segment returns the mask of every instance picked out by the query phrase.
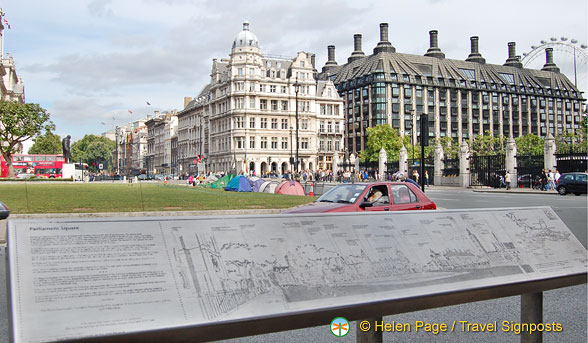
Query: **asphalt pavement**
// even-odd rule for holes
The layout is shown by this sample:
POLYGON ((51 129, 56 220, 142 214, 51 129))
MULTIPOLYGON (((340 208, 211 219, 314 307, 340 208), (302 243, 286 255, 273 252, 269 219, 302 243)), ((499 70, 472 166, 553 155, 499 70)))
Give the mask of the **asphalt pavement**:
MULTIPOLYGON (((453 306, 384 317, 384 322, 409 323, 413 325, 412 332, 387 332, 383 334, 384 342, 468 342, 475 341, 508 342, 520 341, 520 337, 514 333, 496 332, 459 332, 435 334, 423 331, 415 332, 414 324, 417 320, 432 323, 450 323, 454 321, 466 321, 470 323, 513 322, 520 322, 520 297, 516 296, 453 306)), ((587 246, 587 195, 577 196, 571 195, 561 196, 551 193, 537 191, 531 194, 520 190, 497 190, 486 192, 461 188, 431 187, 426 189, 426 193, 441 208, 453 209, 464 208, 505 208, 531 206, 551 206, 585 247, 587 246)), ((561 323, 563 331, 544 334, 544 342, 587 342, 587 287, 583 285, 565 288, 544 292, 544 304, 543 323, 561 323)), ((223 341, 232 343, 250 342, 355 342, 355 323, 351 324, 351 334, 341 338, 332 335, 327 325, 223 341)), ((4 262, 0 264, 0 308, 7 309, 6 292, 6 274, 4 262)), ((8 342, 8 326, 7 311, 0 311, 0 343, 8 342)), ((4 258, 4 248, 0 247, 0 258, 4 258)), ((0 240, 3 230, 0 226, 0 240)))

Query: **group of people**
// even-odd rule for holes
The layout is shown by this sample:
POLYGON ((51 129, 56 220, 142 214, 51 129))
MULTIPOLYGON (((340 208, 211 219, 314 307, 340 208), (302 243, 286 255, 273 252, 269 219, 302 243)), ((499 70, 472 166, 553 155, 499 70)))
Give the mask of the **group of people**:
POLYGON ((540 185, 540 189, 543 191, 551 190, 555 190, 558 182, 561 175, 557 169, 554 171, 542 169, 541 175, 539 181, 540 185))

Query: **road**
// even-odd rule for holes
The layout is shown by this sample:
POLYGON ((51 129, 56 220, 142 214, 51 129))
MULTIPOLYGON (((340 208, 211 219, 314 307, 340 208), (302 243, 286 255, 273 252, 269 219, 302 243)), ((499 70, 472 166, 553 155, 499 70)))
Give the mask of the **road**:
MULTIPOLYGON (((384 342, 403 342, 407 341, 424 342, 432 341, 439 342, 469 342, 474 341, 511 342, 520 340, 518 335, 500 332, 500 321, 520 321, 520 297, 517 296, 415 312, 399 315, 384 317, 384 322, 412 323, 413 331, 404 333, 392 332, 384 333, 384 342), (471 323, 489 323, 497 320, 499 324, 499 332, 440 333, 436 335, 423 332, 414 332, 414 324, 418 320, 433 323, 448 323, 465 320, 471 323)), ((479 193, 463 189, 451 190, 427 190, 427 194, 441 208, 451 209, 470 208, 505 208, 531 206, 551 206, 586 248, 587 242, 587 196, 577 197, 573 195, 563 196, 548 194, 529 194, 479 193)), ((587 342, 587 289, 585 285, 544 292, 544 323, 558 322, 564 327, 562 332, 544 334, 544 342, 587 342)), ((355 323, 351 324, 351 334, 345 337, 337 338, 330 333, 328 325, 223 341, 227 343, 256 342, 355 342, 355 323)), ((7 310, 0 312, 0 343, 8 342, 7 310)), ((5 265, 0 262, 0 294, 6 294, 5 265)), ((0 308, 7 309, 6 296, 0 296, 0 308)), ((0 259, 5 251, 0 249, 0 259)))

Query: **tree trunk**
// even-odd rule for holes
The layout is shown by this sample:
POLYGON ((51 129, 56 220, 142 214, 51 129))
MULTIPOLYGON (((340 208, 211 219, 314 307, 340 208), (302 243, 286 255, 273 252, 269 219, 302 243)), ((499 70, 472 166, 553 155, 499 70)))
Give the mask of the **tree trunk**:
POLYGON ((12 161, 12 155, 8 153, 6 154, 3 153, 4 160, 5 160, 8 171, 8 173, 7 177, 14 177, 15 175, 15 174, 12 161))

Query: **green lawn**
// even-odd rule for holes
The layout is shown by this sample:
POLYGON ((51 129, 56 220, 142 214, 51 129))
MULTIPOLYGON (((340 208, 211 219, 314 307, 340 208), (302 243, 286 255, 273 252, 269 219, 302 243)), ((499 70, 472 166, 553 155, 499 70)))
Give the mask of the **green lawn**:
POLYGON ((188 211, 238 209, 273 209, 286 208, 310 202, 316 198, 307 197, 260 193, 246 193, 228 192, 224 190, 161 184, 117 184, 95 183, 86 184, 60 183, 55 184, 27 183, 22 182, 18 184, 0 184, 0 200, 7 204, 13 214, 26 213, 78 213, 111 212, 158 211, 188 211))

